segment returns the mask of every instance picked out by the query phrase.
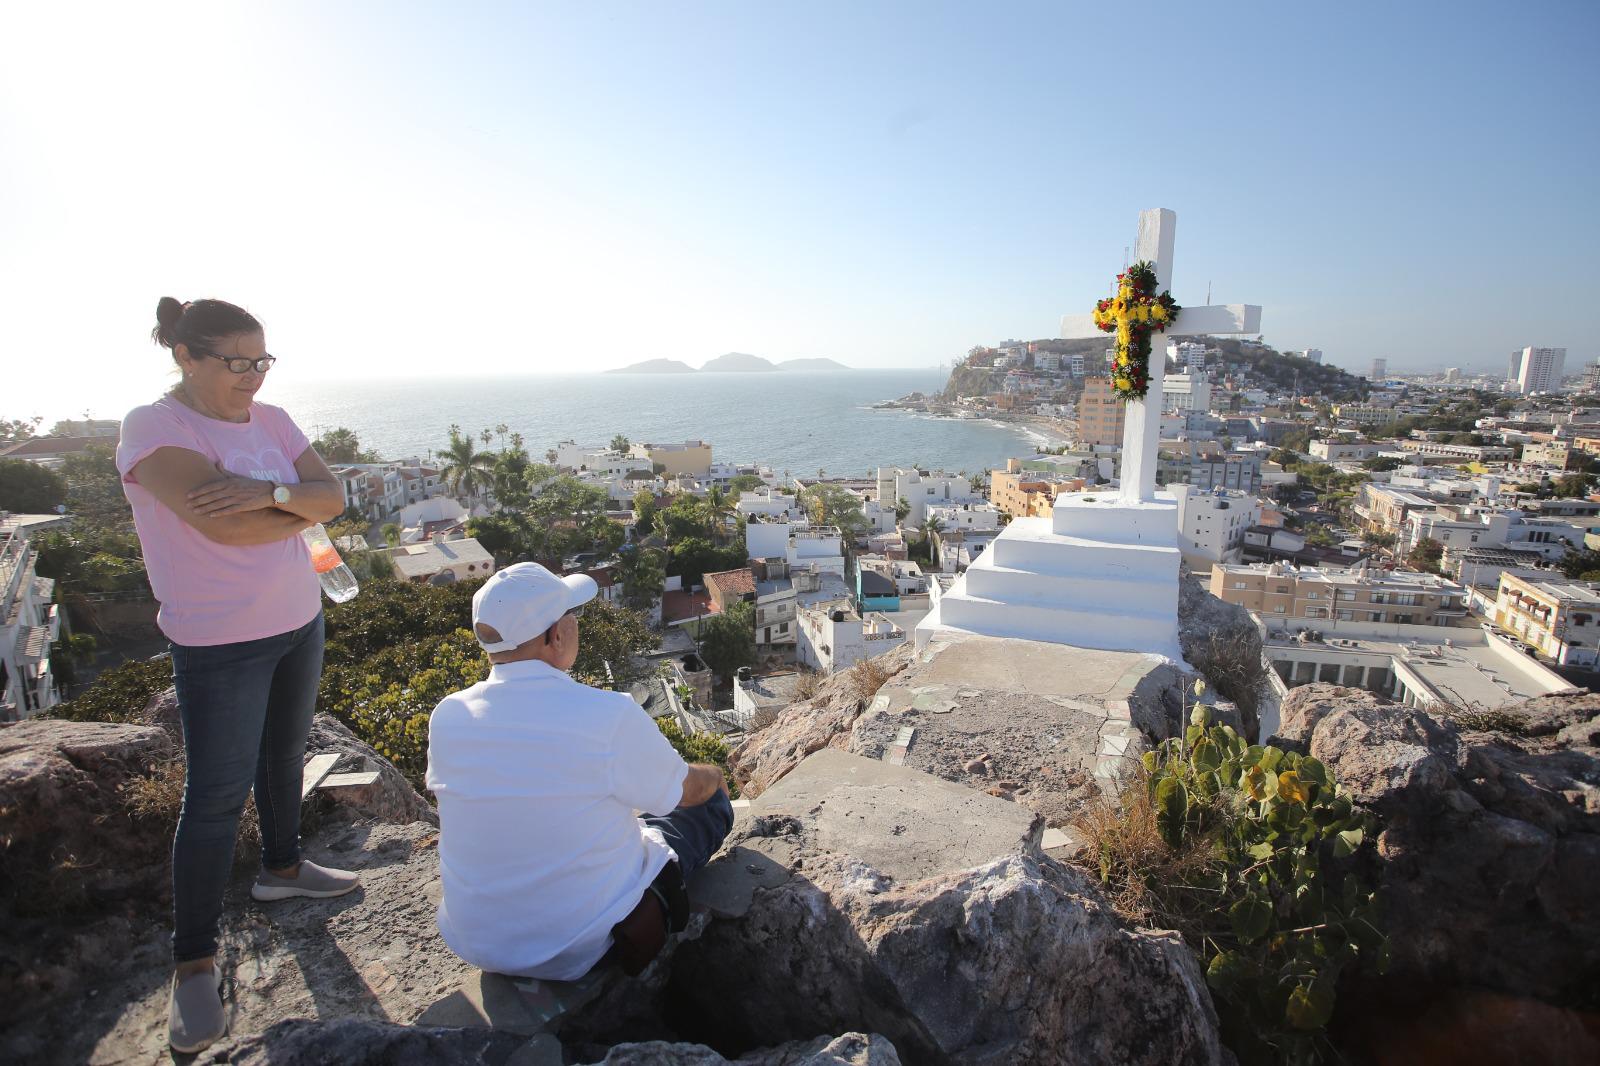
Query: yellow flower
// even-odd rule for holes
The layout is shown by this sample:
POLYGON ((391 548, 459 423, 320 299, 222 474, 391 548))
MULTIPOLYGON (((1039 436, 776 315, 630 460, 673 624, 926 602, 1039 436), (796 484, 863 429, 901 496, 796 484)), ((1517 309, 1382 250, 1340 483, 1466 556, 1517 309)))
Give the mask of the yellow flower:
POLYGON ((1151 307, 1151 315, 1153 319, 1159 322, 1164 322, 1167 318, 1167 309, 1163 306, 1158 304, 1151 307))
POLYGON ((1131 379, 1124 377, 1116 377, 1114 381, 1115 386, 1120 389, 1129 389, 1132 385, 1131 379))

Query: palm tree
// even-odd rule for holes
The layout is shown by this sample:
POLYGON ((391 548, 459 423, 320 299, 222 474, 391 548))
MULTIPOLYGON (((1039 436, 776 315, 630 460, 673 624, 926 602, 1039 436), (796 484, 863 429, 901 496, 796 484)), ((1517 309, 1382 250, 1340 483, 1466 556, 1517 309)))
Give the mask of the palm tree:
POLYGON ((725 535, 726 526, 724 519, 735 511, 727 496, 719 486, 711 485, 703 504, 714 532, 721 538, 725 535))
POLYGON ((490 453, 475 450, 473 437, 463 435, 458 425, 450 425, 450 444, 439 454, 444 466, 441 474, 453 493, 463 493, 470 498, 488 483, 494 464, 494 456, 490 453))

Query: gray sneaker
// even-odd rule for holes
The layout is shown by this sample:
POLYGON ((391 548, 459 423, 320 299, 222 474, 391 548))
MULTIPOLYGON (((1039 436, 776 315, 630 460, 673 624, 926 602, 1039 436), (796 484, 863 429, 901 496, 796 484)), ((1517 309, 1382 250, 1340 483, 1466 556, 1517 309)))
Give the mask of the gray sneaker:
POLYGON ((169 1002, 169 1042, 173 1051, 186 1054, 201 1051, 227 1033, 227 1020, 220 994, 221 975, 214 963, 211 970, 188 975, 180 980, 174 973, 169 1002))
POLYGON ((321 867, 308 860, 301 860, 296 878, 284 878, 265 870, 260 871, 251 889, 252 898, 259 901, 272 901, 295 897, 329 898, 343 895, 359 887, 359 876, 353 872, 321 867))

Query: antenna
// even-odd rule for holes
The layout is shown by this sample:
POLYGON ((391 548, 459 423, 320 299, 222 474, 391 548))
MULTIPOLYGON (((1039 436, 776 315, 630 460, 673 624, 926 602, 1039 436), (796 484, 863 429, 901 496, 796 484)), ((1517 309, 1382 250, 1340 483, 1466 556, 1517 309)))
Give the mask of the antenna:
POLYGON ((1208 282, 1206 304, 1210 305, 1212 301, 1212 283, 1209 279, 1208 282))

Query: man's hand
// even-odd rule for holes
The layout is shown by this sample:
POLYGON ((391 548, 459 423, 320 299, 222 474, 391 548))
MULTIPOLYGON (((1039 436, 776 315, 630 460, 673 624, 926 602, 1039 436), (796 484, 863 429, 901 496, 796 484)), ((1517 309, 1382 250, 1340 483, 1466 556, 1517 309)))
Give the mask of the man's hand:
POLYGON ((728 795, 727 783, 721 769, 712 764, 690 764, 684 780, 682 795, 678 806, 687 807, 698 806, 706 802, 719 792, 728 795))
POLYGON ((272 507, 274 503, 272 496, 274 487, 271 482, 236 476, 219 465, 216 467, 223 477, 202 485, 187 494, 186 501, 191 512, 199 516, 213 518, 272 507))

